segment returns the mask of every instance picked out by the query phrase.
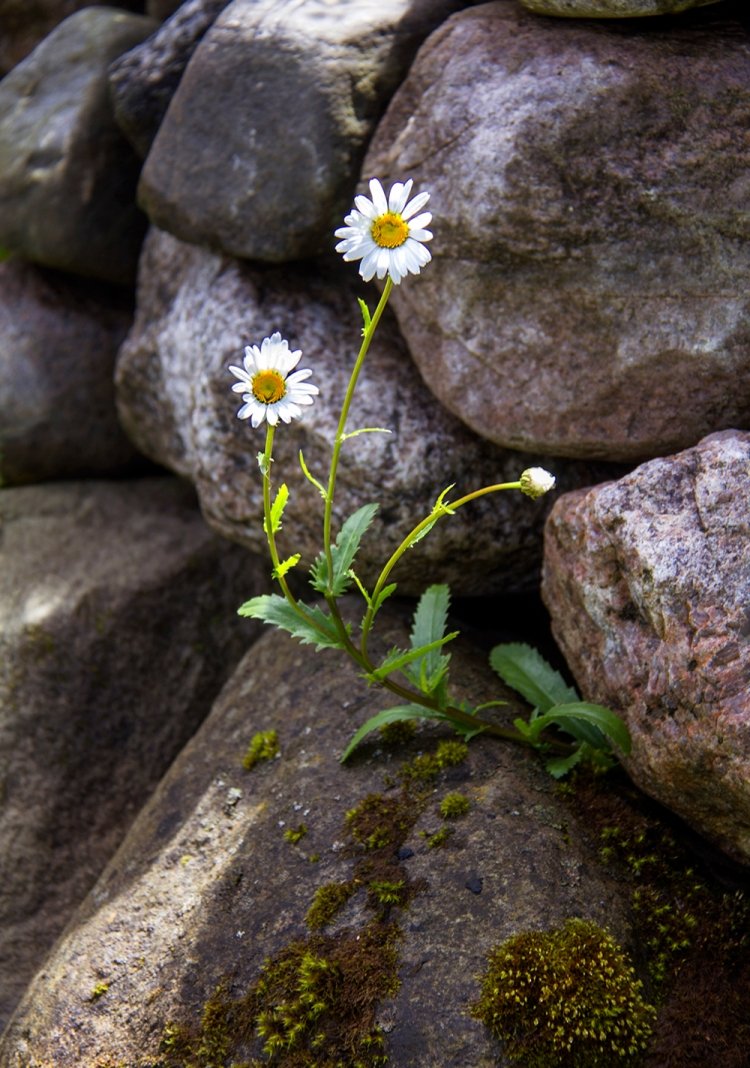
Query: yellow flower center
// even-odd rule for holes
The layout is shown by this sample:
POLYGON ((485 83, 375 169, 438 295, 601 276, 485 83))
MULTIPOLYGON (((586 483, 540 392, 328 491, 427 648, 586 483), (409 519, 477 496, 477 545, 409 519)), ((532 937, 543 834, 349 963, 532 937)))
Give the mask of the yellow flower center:
POLYGON ((371 231, 371 235, 376 244, 382 248, 395 248, 403 245, 409 234, 409 228, 407 223, 399 214, 388 212, 373 220, 371 231))
POLYGON ((259 371, 252 379, 252 392, 255 398, 260 402, 268 405, 276 402, 283 398, 286 392, 285 378, 276 370, 272 369, 259 371))

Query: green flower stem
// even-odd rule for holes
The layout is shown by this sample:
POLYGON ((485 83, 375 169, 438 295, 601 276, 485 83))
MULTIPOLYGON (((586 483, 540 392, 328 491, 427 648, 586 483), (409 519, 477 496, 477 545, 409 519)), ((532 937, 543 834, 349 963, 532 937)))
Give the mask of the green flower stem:
POLYGON ((323 543, 328 567, 329 585, 333 580, 333 563, 331 547, 331 527, 333 503, 340 452, 345 438, 345 428, 358 378, 374 334, 389 298, 394 284, 389 275, 375 311, 364 330, 362 343, 350 377, 339 419, 332 455, 325 502, 323 536, 323 543))
POLYGON ((361 652, 367 658, 367 643, 374 616, 373 607, 391 572, 402 556, 421 534, 443 515, 448 515, 471 501, 487 494, 512 489, 520 489, 521 485, 519 480, 480 488, 460 498, 456 501, 443 506, 442 510, 434 511, 418 523, 395 550, 383 568, 377 580, 362 625, 361 652))

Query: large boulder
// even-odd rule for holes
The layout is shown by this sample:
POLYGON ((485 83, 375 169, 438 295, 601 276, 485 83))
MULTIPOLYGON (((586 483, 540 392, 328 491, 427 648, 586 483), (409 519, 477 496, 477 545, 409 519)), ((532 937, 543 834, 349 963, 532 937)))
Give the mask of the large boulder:
POLYGON ((162 774, 207 713, 213 699, 256 631, 234 613, 247 594, 263 590, 265 569, 241 550, 222 542, 203 523, 190 488, 172 477, 124 482, 86 482, 6 489, 0 493, 0 756, 2 803, 0 810, 0 1030, 23 989, 71 913, 89 889, 162 774))
POLYGON ((368 140, 389 98, 405 74, 419 44, 447 15, 464 5, 460 0, 331 0, 233 0, 203 39, 182 79, 145 164, 139 187, 139 200, 153 223, 183 239, 251 259, 277 262, 312 255, 331 247, 331 232, 346 210, 368 140))
POLYGON ((229 0, 187 0, 171 18, 144 42, 114 61, 110 68, 109 79, 116 120, 132 145, 141 157, 145 158, 154 139, 187 64, 200 41, 229 0))
MULTIPOLYGON (((255 456, 263 447, 265 433, 236 418, 240 404, 228 366, 242 361, 243 344, 258 343, 276 330, 304 352, 301 366, 310 367, 321 392, 301 422, 279 428, 274 448, 274 480, 289 485, 290 503, 285 516, 282 544, 311 565, 321 547, 322 502, 299 468, 298 450, 317 479, 326 479, 341 406, 362 333, 357 296, 373 301, 373 290, 361 287, 352 268, 259 268, 182 243, 169 235, 153 230, 143 250, 136 322, 119 355, 117 371, 118 404, 123 424, 144 454, 195 482, 206 520, 224 535, 266 556, 267 548, 261 524, 261 480, 255 456)), ((365 503, 380 501, 380 512, 356 562, 361 579, 372 583, 389 556, 420 519, 428 515, 440 491, 455 482, 454 498, 478 487, 516 479, 536 458, 505 451, 475 436, 436 402, 419 378, 391 317, 384 317, 361 374, 347 427, 386 427, 394 432, 361 434, 343 447, 334 519, 337 524, 365 503)), ((418 593, 433 581, 449 581, 455 593, 480 594, 528 588, 537 578, 546 503, 508 492, 489 496, 444 520, 402 561, 394 575, 401 592, 418 593)), ((550 466, 564 487, 588 485, 611 475, 612 468, 555 461, 550 466)))
POLYGON ((500 0, 456 14, 427 41, 380 124, 364 165, 363 177, 415 178, 417 187, 432 190, 434 260, 416 281, 398 288, 392 305, 424 379, 443 404, 481 434, 506 447, 577 457, 638 461, 694 444, 710 431, 750 426, 750 245, 747 234, 750 97, 750 18, 736 6, 709 8, 657 23, 563 21, 538 18, 509 0, 500 0))
POLYGON ((552 618, 553 632, 585 697, 614 708, 628 721, 634 749, 625 763, 635 782, 737 860, 750 864, 750 516, 748 509, 750 434, 729 431, 709 436, 692 450, 645 464, 619 481, 561 497, 554 506, 546 530, 543 594, 552 618))
MULTIPOLYGON (((621 886, 598 864, 596 849, 586 845, 538 760, 513 747, 480 742, 442 771, 402 789, 398 763, 388 751, 371 745, 348 767, 336 759, 356 725, 383 705, 384 695, 365 686, 355 669, 276 633, 268 633, 250 650, 215 705, 210 717, 174 764, 81 910, 30 987, 0 1046, 2 1068, 92 1068, 96 1065, 163 1065, 261 1063, 261 1042, 255 1032, 265 1005, 251 996, 267 959, 273 997, 265 1016, 295 1009, 297 967, 301 959, 330 961, 334 977, 315 1028, 289 1040, 288 1055, 307 1065, 314 1030, 323 1029, 331 1063, 379 1065, 368 1039, 398 1068, 487 1068, 498 1063, 499 1049, 482 1024, 468 1014, 491 946, 522 929, 555 927, 571 915, 591 918, 627 940, 628 924, 621 886), (259 732, 277 731, 279 756, 243 772, 242 761, 251 738, 259 732), (458 791, 469 801, 469 814, 449 824, 438 814, 440 800, 458 791), (444 846, 429 848, 436 832, 454 829, 444 846)), ((463 696, 498 695, 497 679, 466 649, 454 654, 463 696)), ((411 760, 420 749, 434 755, 437 737, 427 730, 401 754, 411 760)), ((389 617, 388 634, 403 643, 406 631, 389 617)))
POLYGON ((14 259, 0 264, 0 484, 9 485, 122 471, 137 456, 120 425, 115 408, 114 374, 115 356, 132 320, 132 301, 119 291, 82 282, 55 272, 14 259))
POLYGON ((145 222, 134 201, 140 161, 116 124, 108 94, 107 70, 111 61, 143 40, 156 27, 154 20, 112 8, 88 7, 67 18, 0 83, 0 245, 19 253, 29 260, 89 277, 122 284, 133 283, 145 222))

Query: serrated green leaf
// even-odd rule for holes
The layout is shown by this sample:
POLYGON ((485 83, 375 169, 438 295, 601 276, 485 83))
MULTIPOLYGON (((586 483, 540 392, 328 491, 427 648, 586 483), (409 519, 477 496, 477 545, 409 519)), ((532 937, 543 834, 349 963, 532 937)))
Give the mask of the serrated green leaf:
POLYGON ((580 700, 575 690, 567 685, 561 675, 531 646, 521 643, 506 643, 495 646, 490 653, 490 664, 507 685, 519 692, 530 704, 544 713, 548 712, 554 705, 575 702, 580 700))
POLYGON ((605 747, 593 741, 585 728, 593 727, 597 733, 594 737, 603 735, 625 755, 630 753, 632 744, 629 731, 624 721, 610 709, 600 705, 588 702, 575 702, 567 704, 555 705, 542 719, 547 718, 581 740, 598 749, 605 747))
POLYGON ((255 618, 284 630, 304 644, 314 644, 318 649, 327 648, 341 648, 341 640, 332 619, 317 606, 299 604, 297 610, 283 597, 276 594, 258 596, 244 603, 238 610, 238 614, 244 617, 255 618))
POLYGON ((447 718, 441 713, 412 704, 402 705, 381 711, 366 721, 355 733, 342 754, 340 761, 344 763, 364 737, 373 731, 390 723, 394 722, 417 719, 438 719, 443 720, 447 718))
MULTIPOLYGON (((418 602, 414 615, 410 639, 412 649, 424 648, 443 637, 447 623, 450 595, 449 587, 444 584, 434 584, 424 591, 418 602)), ((441 656, 439 648, 417 658, 411 665, 406 673, 408 678, 422 690, 430 678, 445 675, 449 658, 441 656)), ((432 688, 437 684, 437 679, 432 688)))
MULTIPOLYGON (((274 534, 281 529, 281 520, 288 498, 289 492, 286 484, 282 484, 279 488, 276 494, 270 510, 271 524, 271 530, 274 534)), ((263 525, 264 532, 268 534, 266 522, 264 518, 263 525)))
POLYGON ((385 601, 387 599, 394 593, 397 587, 397 583, 393 583, 384 587, 373 600, 372 605, 372 618, 374 619, 375 615, 385 601))
POLYGON ((379 667, 367 677, 373 681, 378 682, 392 673, 414 662, 423 656, 441 648, 445 644, 458 636, 459 632, 456 630, 426 645, 406 651, 396 648, 390 650, 379 667))
POLYGON ((581 762, 584 755, 583 747, 578 746, 571 754, 563 757, 555 756, 545 761, 545 768, 555 779, 560 779, 581 762))
POLYGON ((358 298, 358 302, 363 319, 363 334, 368 329, 371 323, 371 315, 368 307, 366 303, 362 298, 358 298))
POLYGON ((297 553, 280 562, 278 566, 274 567, 273 572, 273 576, 277 579, 281 578, 292 568, 298 563, 301 558, 299 553, 297 553))
POLYGON ((378 508, 378 503, 370 503, 361 507, 344 522, 331 549, 333 568, 333 576, 329 585, 328 563, 325 553, 321 551, 311 569, 311 582, 315 589, 321 592, 339 596, 348 589, 352 581, 349 573, 360 544, 361 538, 369 527, 378 508))

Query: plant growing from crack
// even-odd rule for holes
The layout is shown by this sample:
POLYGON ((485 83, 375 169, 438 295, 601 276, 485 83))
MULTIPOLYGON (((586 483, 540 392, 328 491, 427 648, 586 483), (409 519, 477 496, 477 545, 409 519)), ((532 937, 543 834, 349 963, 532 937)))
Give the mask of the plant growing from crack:
POLYGON ((340 457, 346 442, 364 433, 390 433, 382 427, 347 428, 352 401, 366 356, 394 286, 410 274, 417 274, 432 259, 426 245, 431 238, 427 191, 411 197, 413 181, 393 184, 387 197, 378 179, 370 182, 370 197, 356 196, 355 206, 336 235, 340 240, 336 248, 347 261, 359 260, 363 280, 386 279, 374 313, 360 300, 363 321, 362 342, 348 382, 335 436, 327 480, 321 481, 310 472, 300 451, 301 470, 322 497, 322 548, 310 569, 310 583, 325 604, 306 604, 295 596, 286 577, 302 560, 299 552, 282 558, 276 541, 290 494, 285 482, 272 491, 273 444, 277 425, 299 418, 318 393, 310 369, 297 369, 302 352, 292 350, 278 332, 245 349, 243 365, 229 368, 237 379, 231 389, 243 396, 238 418, 249 419, 254 428, 266 423, 265 449, 258 454, 263 494, 263 525, 279 593, 254 597, 241 606, 239 613, 279 627, 306 644, 341 650, 356 664, 365 680, 388 691, 398 702, 373 716, 357 730, 341 757, 343 762, 371 731, 398 722, 429 718, 449 724, 466 739, 484 733, 552 753, 549 770, 559 776, 585 757, 606 765, 613 745, 627 753, 631 741, 624 723, 608 708, 582 701, 532 648, 513 644, 493 649, 492 664, 501 676, 534 706, 528 721, 518 718, 510 728, 491 718, 491 710, 504 702, 493 700, 473 706, 452 696, 449 687, 450 653, 445 649, 459 632, 448 631, 449 589, 442 583, 430 586, 419 600, 414 615, 409 648, 392 648, 381 660, 373 656, 369 642, 378 613, 398 587, 392 576, 403 556, 441 523, 471 502, 490 494, 518 490, 535 500, 553 488, 556 479, 543 468, 528 468, 514 481, 485 486, 452 498, 453 484, 440 491, 430 511, 420 518, 385 562, 373 586, 367 589, 354 568, 359 547, 378 510, 377 502, 362 504, 333 534, 333 512, 340 457), (356 589, 365 605, 357 629, 340 612, 339 597, 356 589), (561 741, 558 731, 565 731, 570 741, 561 741))

